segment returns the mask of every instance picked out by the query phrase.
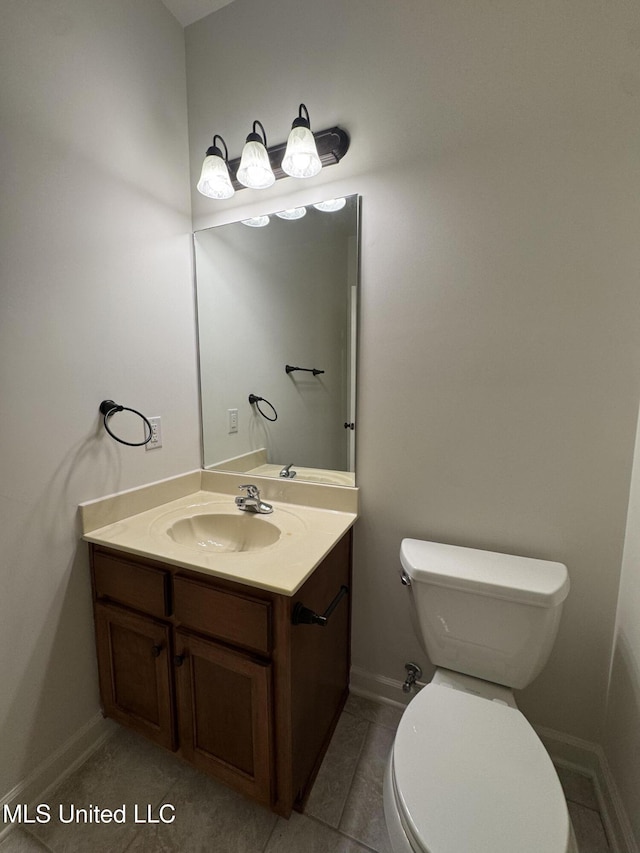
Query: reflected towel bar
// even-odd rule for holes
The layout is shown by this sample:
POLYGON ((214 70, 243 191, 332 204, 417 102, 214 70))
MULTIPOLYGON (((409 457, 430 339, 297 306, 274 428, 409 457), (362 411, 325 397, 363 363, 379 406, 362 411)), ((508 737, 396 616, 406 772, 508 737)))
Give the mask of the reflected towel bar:
POLYGON ((325 373, 325 371, 320 369, 312 368, 304 368, 290 365, 286 365, 285 368, 286 373, 289 374, 294 371, 311 372, 314 376, 325 373))

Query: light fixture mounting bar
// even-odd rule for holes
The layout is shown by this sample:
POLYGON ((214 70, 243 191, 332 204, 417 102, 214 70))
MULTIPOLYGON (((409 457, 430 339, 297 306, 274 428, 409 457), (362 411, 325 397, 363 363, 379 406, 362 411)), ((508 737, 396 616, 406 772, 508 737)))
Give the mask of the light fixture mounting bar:
MULTIPOLYGON (((348 134, 342 128, 334 127, 329 129, 312 133, 315 139, 319 157, 324 167, 338 163, 348 150, 350 142, 348 134)), ((282 170, 281 165, 287 146, 286 142, 281 144, 268 147, 267 151, 272 169, 276 179, 290 177, 282 170)), ((241 158, 239 157, 228 162, 229 171, 232 185, 237 190, 246 189, 243 185, 237 181, 236 176, 240 163, 241 158)))

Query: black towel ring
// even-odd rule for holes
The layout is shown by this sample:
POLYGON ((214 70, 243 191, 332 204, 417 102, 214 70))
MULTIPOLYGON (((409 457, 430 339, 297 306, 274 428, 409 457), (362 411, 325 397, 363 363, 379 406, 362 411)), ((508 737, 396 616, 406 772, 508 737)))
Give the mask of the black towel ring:
POLYGON ((143 446, 149 443, 152 437, 152 428, 148 419, 141 413, 134 409, 117 404, 112 400, 105 400, 101 402, 99 409, 103 417, 103 424, 106 431, 112 438, 122 444, 133 447, 143 446), (129 442, 122 439, 115 435, 109 427, 108 421, 116 412, 128 411, 140 417, 145 424, 148 430, 148 434, 144 441, 138 442, 129 442))
POLYGON ((262 416, 264 418, 269 421, 274 422, 277 420, 278 416, 274 406, 267 400, 254 394, 249 394, 248 400, 251 405, 255 405, 258 411, 262 416), (266 403, 271 409, 273 411, 274 417, 270 417, 264 413, 260 406, 260 402, 266 403))

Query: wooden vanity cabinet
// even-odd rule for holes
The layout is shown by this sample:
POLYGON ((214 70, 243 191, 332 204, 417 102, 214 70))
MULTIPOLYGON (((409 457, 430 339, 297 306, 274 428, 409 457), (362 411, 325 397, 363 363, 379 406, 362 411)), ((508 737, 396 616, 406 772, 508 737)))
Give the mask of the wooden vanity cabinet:
POLYGON ((90 544, 100 690, 104 714, 178 754, 198 768, 284 816, 304 804, 347 696, 350 661, 350 594, 341 596, 326 625, 293 624, 296 604, 322 615, 343 587, 351 588, 351 531, 347 532, 294 597, 285 596, 90 544))

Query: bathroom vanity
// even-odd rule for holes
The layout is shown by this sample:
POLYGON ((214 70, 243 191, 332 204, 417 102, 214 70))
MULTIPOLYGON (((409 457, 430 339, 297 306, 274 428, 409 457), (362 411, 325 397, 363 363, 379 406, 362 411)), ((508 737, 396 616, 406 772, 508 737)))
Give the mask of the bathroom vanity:
MULTIPOLYGON (((237 487, 234 475, 215 475, 230 493, 200 491, 123 518, 130 500, 115 512, 113 523, 84 532, 89 543, 101 698, 105 715, 149 738, 205 772, 284 816, 303 806, 348 693, 350 651, 351 529, 356 513, 288 503, 274 504, 274 515, 257 518, 233 509, 233 492, 237 487), (176 523, 184 518, 229 523, 239 518, 240 527, 252 533, 240 550, 209 553, 200 545, 174 541, 176 523), (282 530, 280 539, 263 546, 254 533, 268 524, 282 530), (325 625, 308 621, 329 612, 325 625)), ((307 499, 315 487, 308 484, 297 490, 275 483, 272 490, 307 499)))

